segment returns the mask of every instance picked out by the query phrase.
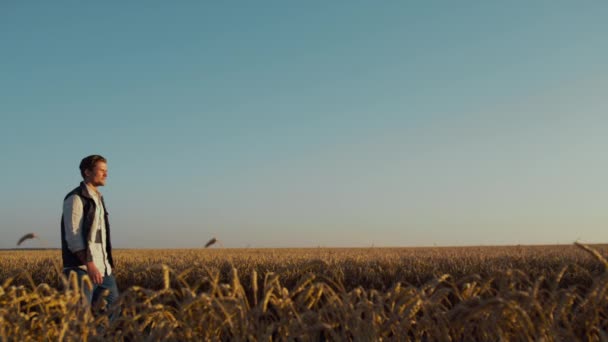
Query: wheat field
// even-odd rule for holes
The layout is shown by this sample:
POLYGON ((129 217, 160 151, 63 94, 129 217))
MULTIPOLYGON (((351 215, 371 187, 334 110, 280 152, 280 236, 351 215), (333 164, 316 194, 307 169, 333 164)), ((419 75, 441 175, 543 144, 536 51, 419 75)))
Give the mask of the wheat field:
POLYGON ((104 312, 103 304, 91 310, 82 304, 81 284, 74 278, 61 278, 60 250, 33 251, 29 250, 0 251, 0 340, 5 341, 99 341, 103 340, 148 341, 166 340, 173 341, 323 341, 608 341, 608 245, 568 246, 455 247, 447 248, 360 248, 136 250, 115 250, 116 277, 121 293, 118 306, 104 310, 121 310, 120 319, 110 322, 104 312))

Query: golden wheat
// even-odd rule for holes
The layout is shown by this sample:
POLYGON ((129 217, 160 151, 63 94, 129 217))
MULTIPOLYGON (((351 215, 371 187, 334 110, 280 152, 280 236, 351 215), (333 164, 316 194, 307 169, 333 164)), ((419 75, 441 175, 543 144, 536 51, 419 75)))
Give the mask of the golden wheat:
POLYGON ((608 276, 605 246, 558 246, 536 247, 376 249, 178 250, 152 251, 123 250, 116 253, 116 277, 122 291, 118 306, 108 310, 121 309, 120 319, 111 322, 96 310, 92 311, 84 307, 81 288, 90 284, 60 277, 58 251, 25 252, 21 251, 1 252, 0 291, 0 337, 1 341, 24 340, 162 340, 301 341, 334 340, 373 341, 410 340, 419 341, 528 340, 561 341, 565 340, 606 341, 608 337, 608 276))

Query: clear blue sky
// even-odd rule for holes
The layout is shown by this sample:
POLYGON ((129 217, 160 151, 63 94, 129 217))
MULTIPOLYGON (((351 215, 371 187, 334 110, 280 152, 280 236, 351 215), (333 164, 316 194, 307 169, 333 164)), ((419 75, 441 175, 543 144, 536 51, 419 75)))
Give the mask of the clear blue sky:
POLYGON ((416 1, 323 1, 165 2, 126 3, 40 2, 36 4, 13 1, 0 3, 0 248, 11 248, 24 232, 37 232, 49 247, 59 247, 59 222, 64 195, 79 183, 78 161, 88 154, 101 154, 109 160, 108 184, 102 190, 108 204, 115 247, 199 247, 214 235, 227 247, 392 246, 569 243, 579 239, 586 242, 608 242, 608 3, 560 1, 416 1))

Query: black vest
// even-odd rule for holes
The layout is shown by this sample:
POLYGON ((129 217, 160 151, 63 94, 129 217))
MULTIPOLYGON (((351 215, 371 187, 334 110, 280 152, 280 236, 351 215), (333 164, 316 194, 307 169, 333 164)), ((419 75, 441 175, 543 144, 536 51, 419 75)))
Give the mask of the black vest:
MULTIPOLYGON (((94 201, 90 196, 86 188, 86 184, 82 181, 79 187, 75 188, 65 196, 64 201, 68 198, 73 195, 79 196, 83 203, 83 216, 81 236, 86 247, 88 250, 88 236, 93 224, 96 209, 96 205, 94 201)), ((62 213, 61 224, 61 239, 62 251, 63 267, 77 267, 83 264, 76 255, 69 250, 66 239, 64 220, 63 214, 62 213)), ((110 227, 107 210, 102 196, 101 201, 103 206, 106 232, 106 252, 108 261, 113 269, 114 265, 112 255, 112 251, 110 235, 110 227)))

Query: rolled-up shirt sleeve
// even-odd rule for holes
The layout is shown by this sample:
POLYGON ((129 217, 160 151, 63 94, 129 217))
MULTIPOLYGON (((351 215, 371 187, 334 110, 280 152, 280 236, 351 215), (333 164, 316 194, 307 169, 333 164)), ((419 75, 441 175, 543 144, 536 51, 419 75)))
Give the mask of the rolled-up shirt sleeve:
POLYGON ((86 249, 85 238, 82 234, 83 210, 83 203, 79 196, 75 195, 72 195, 65 200, 63 204, 63 216, 65 231, 65 236, 67 244, 69 250, 73 252, 81 251, 86 249))

